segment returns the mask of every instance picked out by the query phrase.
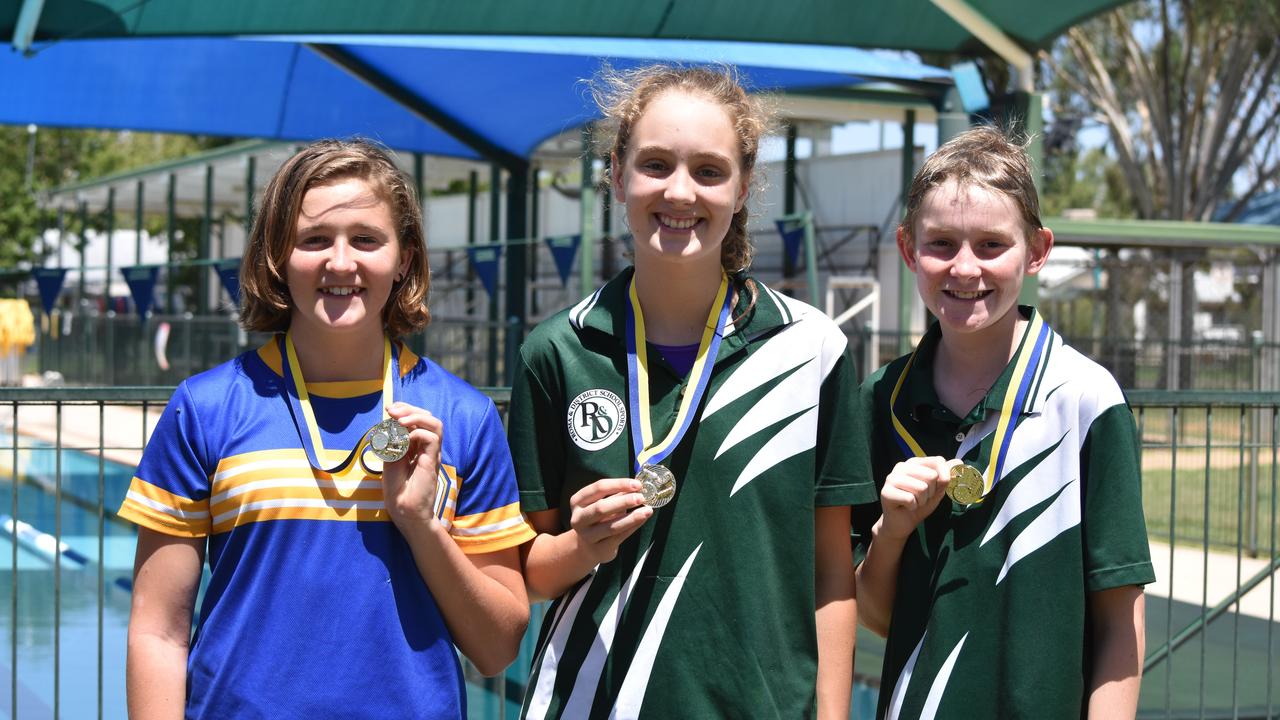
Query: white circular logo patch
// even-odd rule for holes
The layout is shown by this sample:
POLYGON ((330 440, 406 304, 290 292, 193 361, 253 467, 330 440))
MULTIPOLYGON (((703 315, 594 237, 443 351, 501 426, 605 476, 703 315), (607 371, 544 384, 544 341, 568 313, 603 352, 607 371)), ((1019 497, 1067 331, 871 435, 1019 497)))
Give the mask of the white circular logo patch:
POLYGON ((617 394, 605 389, 592 389, 579 394, 571 403, 568 409, 567 422, 569 435, 577 446, 585 450, 592 451, 598 450, 609 445, 621 435, 625 427, 627 414, 624 402, 617 394))

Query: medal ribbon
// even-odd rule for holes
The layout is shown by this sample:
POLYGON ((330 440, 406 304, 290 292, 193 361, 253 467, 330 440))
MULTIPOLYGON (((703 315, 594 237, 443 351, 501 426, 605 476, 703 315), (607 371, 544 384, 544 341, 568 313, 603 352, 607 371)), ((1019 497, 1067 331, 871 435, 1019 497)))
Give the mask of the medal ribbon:
MULTIPOLYGON (((359 457, 363 469, 371 475, 380 476, 382 471, 366 464, 363 457, 369 441, 368 432, 363 436, 345 459, 331 468, 326 468, 322 462, 325 450, 291 335, 288 331, 280 340, 284 383, 284 396, 310 465, 315 469, 331 474, 342 474, 349 469, 355 458, 359 457)), ((399 376, 398 355, 389 339, 384 337, 383 360, 384 370, 383 387, 382 419, 389 418, 385 407, 393 401, 393 381, 399 376)))
POLYGON ((632 442, 637 451, 634 470, 638 473, 643 464, 659 463, 671 453, 686 432, 708 384, 720 343, 731 312, 732 295, 729 291, 728 277, 722 272, 719 288, 708 315, 695 360, 689 376, 692 387, 686 386, 672 430, 660 442, 654 443, 650 414, 651 410, 649 394, 649 368, 644 321, 634 278, 630 282, 627 343, 628 359, 629 403, 632 420, 632 442))
MULTIPOLYGON (((1038 312, 1033 310, 1026 333, 1026 337, 1035 339, 1031 342, 1024 341, 1015 358, 1013 372, 1000 404, 1001 408, 987 468, 983 478, 983 496, 988 493, 1002 474, 1010 443, 1017 421, 1025 409, 1029 394, 1050 337, 1051 331, 1038 312)), ((917 346, 896 382, 890 397, 890 413, 896 440, 904 454, 908 456, 923 457, 928 455, 910 433, 895 411, 897 398, 916 357, 917 346)))

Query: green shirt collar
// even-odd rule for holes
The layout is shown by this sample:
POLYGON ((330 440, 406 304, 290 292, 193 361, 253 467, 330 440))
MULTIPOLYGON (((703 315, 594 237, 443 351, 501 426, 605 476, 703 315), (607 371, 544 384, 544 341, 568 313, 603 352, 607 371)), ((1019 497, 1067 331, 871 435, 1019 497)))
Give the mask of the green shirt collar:
MULTIPOLYGON (((738 295, 732 317, 739 320, 727 332, 721 344, 720 356, 743 347, 753 339, 794 321, 794 317, 784 301, 758 281, 754 282, 757 292, 754 306, 748 313, 749 296, 743 289, 748 276, 738 275, 731 278, 738 295)), ((574 307, 568 316, 575 329, 592 329, 613 337, 620 344, 626 345, 629 284, 634 273, 634 266, 625 269, 603 286, 594 294, 574 307)))
MULTIPOLYGON (((939 323, 933 322, 919 343, 915 359, 903 384, 897 404, 898 412, 911 414, 919 407, 926 406, 938 412, 941 417, 955 417, 953 413, 940 402, 933 381, 933 367, 938 345, 942 337, 939 323)), ((986 394, 964 417, 959 419, 961 425, 966 426, 977 424, 985 419, 988 410, 999 411, 1014 371, 1016 358, 1023 345, 1029 341, 1030 322, 1024 330, 1017 350, 986 394)), ((1036 311, 1033 307, 1020 305, 1016 309, 1028 320, 1032 319, 1036 311)), ((1028 402, 1024 412, 1038 412, 1038 403, 1028 402)))

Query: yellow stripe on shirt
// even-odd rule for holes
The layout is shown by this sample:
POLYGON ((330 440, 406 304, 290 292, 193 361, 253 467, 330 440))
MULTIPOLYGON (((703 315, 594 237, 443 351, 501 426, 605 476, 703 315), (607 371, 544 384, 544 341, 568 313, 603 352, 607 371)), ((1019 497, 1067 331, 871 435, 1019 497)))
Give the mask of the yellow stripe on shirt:
POLYGON ((515 502, 505 506, 481 513, 455 517, 451 534, 461 550, 468 554, 482 554, 517 546, 533 538, 536 534, 519 509, 519 503, 515 502))

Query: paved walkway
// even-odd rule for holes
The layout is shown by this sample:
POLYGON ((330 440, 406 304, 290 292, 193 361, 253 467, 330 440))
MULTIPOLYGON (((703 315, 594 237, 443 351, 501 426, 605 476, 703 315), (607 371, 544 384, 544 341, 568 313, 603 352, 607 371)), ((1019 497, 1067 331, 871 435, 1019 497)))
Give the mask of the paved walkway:
MULTIPOLYGON (((1180 546, 1173 547, 1171 566, 1170 548, 1166 543, 1152 542, 1150 546, 1157 581, 1146 589, 1148 594, 1169 598, 1172 577, 1172 599, 1197 606, 1201 605, 1205 594, 1205 554, 1202 549, 1180 546)), ((1234 554, 1210 550, 1208 556, 1207 607, 1212 608, 1232 594, 1237 588, 1237 560, 1234 554)), ((1240 613, 1263 619, 1270 617, 1280 621, 1280 573, 1273 582, 1267 579, 1240 601, 1240 613), (1275 600, 1275 615, 1271 615, 1271 597, 1275 600)), ((1241 585, 1268 566, 1267 557, 1251 558, 1246 555, 1240 560, 1239 581, 1241 585)))
MULTIPOLYGON (((80 450, 96 455, 99 446, 104 448, 103 455, 109 460, 136 466, 140 460, 143 448, 164 407, 150 405, 145 415, 141 406, 85 405, 63 404, 61 408, 61 443, 64 448, 80 450)), ((53 405, 21 405, 18 411, 17 423, 20 447, 26 446, 34 439, 53 446, 58 442, 59 408, 53 405)), ((0 407, 0 447, 10 447, 13 429, 13 409, 0 407)), ((8 468, 11 463, 9 453, 0 451, 0 467, 8 468)))

